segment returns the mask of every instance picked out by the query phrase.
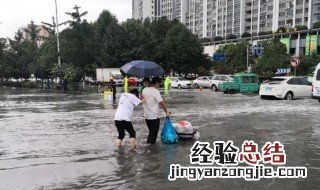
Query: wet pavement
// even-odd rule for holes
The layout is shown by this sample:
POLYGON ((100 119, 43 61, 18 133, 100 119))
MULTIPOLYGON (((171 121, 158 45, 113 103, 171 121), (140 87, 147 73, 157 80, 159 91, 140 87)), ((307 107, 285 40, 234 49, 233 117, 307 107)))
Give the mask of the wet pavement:
POLYGON ((240 147, 244 140, 253 140, 261 146, 268 141, 279 141, 284 144, 287 157, 287 166, 304 166, 308 168, 308 177, 304 179, 262 179, 256 182, 248 182, 243 179, 204 179, 200 181, 190 182, 186 179, 179 179, 174 182, 168 181, 169 169, 170 164, 190 165, 189 160, 190 149, 194 141, 184 141, 174 145, 163 145, 158 137, 158 143, 154 146, 145 145, 148 131, 142 116, 142 107, 137 107, 133 123, 137 133, 138 143, 138 148, 136 152, 130 150, 127 136, 125 142, 126 146, 121 149, 114 148, 114 140, 117 135, 113 119, 115 111, 114 106, 110 102, 103 100, 102 94, 65 93, 39 90, 35 89, 16 89, 0 87, 0 189, 130 189, 250 189, 254 190, 259 189, 320 189, 320 107, 316 100, 308 99, 302 99, 290 101, 274 100, 261 100, 257 95, 244 95, 238 94, 228 95, 207 90, 200 93, 196 90, 172 90, 168 96, 164 96, 172 113, 174 121, 183 120, 189 121, 199 130, 201 138, 199 140, 208 142, 233 140, 236 146, 240 147))

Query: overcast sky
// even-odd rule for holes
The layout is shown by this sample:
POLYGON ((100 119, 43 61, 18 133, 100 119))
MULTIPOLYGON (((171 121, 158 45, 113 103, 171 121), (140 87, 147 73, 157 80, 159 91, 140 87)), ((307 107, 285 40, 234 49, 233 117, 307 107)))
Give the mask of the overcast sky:
MULTIPOLYGON (((0 25, 0 37, 8 37, 12 38, 14 34, 19 28, 27 25, 32 20, 37 24, 41 24, 41 21, 47 22, 51 23, 52 16, 55 16, 55 0, 0 0, 0 22, 3 22, 0 25)), ((117 17, 119 21, 124 21, 132 16, 132 0, 57 0, 58 6, 58 13, 59 23, 64 22, 62 21, 70 20, 70 16, 65 14, 65 12, 73 12, 72 8, 76 5, 81 6, 80 12, 88 11, 88 14, 84 18, 90 21, 96 20, 100 13, 105 9, 111 11, 117 17)))

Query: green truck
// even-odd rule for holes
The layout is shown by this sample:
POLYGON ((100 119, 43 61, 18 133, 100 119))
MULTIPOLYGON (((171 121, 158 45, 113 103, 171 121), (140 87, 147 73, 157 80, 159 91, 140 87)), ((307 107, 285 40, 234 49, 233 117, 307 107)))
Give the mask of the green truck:
POLYGON ((257 93, 259 90, 260 84, 259 77, 257 74, 251 73, 239 73, 235 75, 234 74, 234 79, 233 81, 221 83, 219 86, 220 91, 221 91, 227 94, 229 93, 233 94, 231 93, 257 93))

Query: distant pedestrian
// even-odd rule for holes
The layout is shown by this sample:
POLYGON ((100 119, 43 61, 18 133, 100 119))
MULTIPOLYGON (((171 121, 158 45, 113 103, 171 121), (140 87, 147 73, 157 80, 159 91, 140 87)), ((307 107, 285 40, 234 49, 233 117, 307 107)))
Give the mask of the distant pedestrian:
POLYGON ((113 95, 113 101, 116 101, 116 82, 115 82, 113 77, 111 77, 110 82, 110 87, 112 91, 113 95))
POLYGON ((167 116, 171 115, 170 114, 167 109, 166 105, 160 94, 159 89, 158 91, 159 85, 159 78, 155 77, 157 78, 153 78, 151 82, 149 87, 144 88, 142 95, 145 100, 145 103, 143 103, 144 115, 148 129, 149 129, 149 133, 147 141, 148 144, 155 144, 156 142, 157 137, 160 125, 159 106, 159 104, 164 111, 166 115, 167 116))
POLYGON ((125 76, 124 81, 124 92, 128 92, 128 78, 129 77, 125 76))
POLYGON ((120 98, 119 100, 119 104, 115 115, 115 124, 118 132, 118 136, 116 140, 116 147, 120 147, 125 135, 125 131, 129 132, 130 138, 130 145, 133 150, 136 146, 136 133, 134 129, 131 120, 132 122, 133 111, 135 106, 136 106, 143 102, 138 98, 139 94, 138 90, 136 89, 132 89, 131 88, 130 93, 123 93, 120 98))
POLYGON ((168 75, 165 80, 164 86, 165 88, 165 94, 167 95, 169 93, 169 89, 171 81, 170 77, 168 75))

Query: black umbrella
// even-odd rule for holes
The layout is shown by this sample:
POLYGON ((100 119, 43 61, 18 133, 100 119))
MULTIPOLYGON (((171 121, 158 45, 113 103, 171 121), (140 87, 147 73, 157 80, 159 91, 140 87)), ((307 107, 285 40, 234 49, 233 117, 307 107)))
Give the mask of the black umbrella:
POLYGON ((140 60, 135 60, 137 61, 132 61, 128 63, 121 67, 121 69, 125 74, 141 77, 162 76, 165 72, 161 66, 155 63, 150 61, 140 60))

